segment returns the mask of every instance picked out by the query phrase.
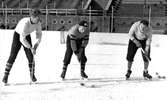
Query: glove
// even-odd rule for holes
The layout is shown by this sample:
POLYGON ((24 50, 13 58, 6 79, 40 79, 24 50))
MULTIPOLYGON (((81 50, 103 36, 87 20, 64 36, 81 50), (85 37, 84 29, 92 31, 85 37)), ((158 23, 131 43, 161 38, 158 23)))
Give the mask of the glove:
POLYGON ((37 43, 36 43, 33 48, 36 50, 39 44, 37 43))
POLYGON ((34 54, 34 48, 31 47, 30 49, 33 54, 34 54))
POLYGON ((31 50, 34 55, 36 54, 36 50, 39 45, 39 43, 36 43, 32 49, 31 50))
POLYGON ((140 48, 141 47, 141 43, 137 40, 135 39, 131 40, 136 44, 136 46, 140 48))
POLYGON ((31 52, 35 55, 36 53, 36 49, 32 48, 30 48, 31 52))
POLYGON ((79 55, 79 52, 81 51, 77 50, 73 52, 77 55, 78 53, 79 55))

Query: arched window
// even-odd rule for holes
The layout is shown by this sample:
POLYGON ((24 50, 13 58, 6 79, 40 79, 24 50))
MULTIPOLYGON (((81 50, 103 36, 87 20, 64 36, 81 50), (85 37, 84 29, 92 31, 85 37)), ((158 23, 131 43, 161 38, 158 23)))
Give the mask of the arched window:
POLYGON ((157 21, 156 26, 160 26, 160 23, 158 22, 157 21))
POLYGON ((14 18, 15 19, 11 19, 11 22, 14 24, 18 23, 16 22, 18 21, 14 18))
POLYGON ((52 22, 52 24, 57 24, 57 20, 55 18, 52 22))
POLYGON ((65 23, 64 19, 62 19, 59 21, 61 22, 59 23, 64 25, 65 23))
POLYGON ((72 19, 69 19, 67 22, 68 24, 72 24, 73 23, 72 19))

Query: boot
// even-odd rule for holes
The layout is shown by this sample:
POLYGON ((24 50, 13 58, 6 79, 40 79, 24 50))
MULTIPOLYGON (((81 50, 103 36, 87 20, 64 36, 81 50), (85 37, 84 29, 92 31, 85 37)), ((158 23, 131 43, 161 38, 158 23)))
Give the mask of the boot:
POLYGON ((36 82, 37 80, 34 73, 35 73, 35 64, 29 64, 30 73, 30 77, 32 82, 36 82))
POLYGON ((88 77, 84 71, 81 71, 81 76, 84 80, 84 78, 88 78, 88 77))
POLYGON ((147 72, 149 71, 143 71, 143 77, 146 79, 152 79, 152 76, 147 72))
POLYGON ((131 70, 128 70, 125 76, 126 76, 126 80, 128 80, 129 79, 132 72, 131 70))
POLYGON ((60 77, 61 77, 63 81, 65 78, 67 67, 67 65, 64 65, 63 68, 63 70, 60 77))
POLYGON ((88 77, 85 72, 85 64, 81 64, 81 75, 82 79, 87 78, 88 78, 88 77))
POLYGON ((8 82, 8 77, 9 73, 5 73, 3 78, 2 81, 3 83, 7 84, 8 82))
POLYGON ((4 76, 2 80, 3 83, 7 84, 8 82, 8 78, 11 68, 12 68, 12 64, 7 63, 6 66, 4 76))

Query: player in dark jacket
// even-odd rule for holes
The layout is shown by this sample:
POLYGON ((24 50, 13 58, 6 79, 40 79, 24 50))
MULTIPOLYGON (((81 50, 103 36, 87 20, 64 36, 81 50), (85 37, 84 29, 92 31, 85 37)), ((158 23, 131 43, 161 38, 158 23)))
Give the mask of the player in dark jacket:
POLYGON ((66 78, 65 77, 68 64, 70 64, 71 58, 73 53, 74 51, 74 53, 77 57, 78 61, 80 62, 81 68, 81 77, 84 78, 88 78, 88 77, 85 72, 85 65, 87 61, 87 59, 85 55, 85 49, 88 43, 89 39, 89 33, 90 33, 89 31, 88 22, 83 20, 84 21, 79 22, 79 24, 77 24, 71 27, 71 28, 68 32, 66 44, 66 50, 63 62, 64 62, 63 70, 61 76, 62 79, 66 78))

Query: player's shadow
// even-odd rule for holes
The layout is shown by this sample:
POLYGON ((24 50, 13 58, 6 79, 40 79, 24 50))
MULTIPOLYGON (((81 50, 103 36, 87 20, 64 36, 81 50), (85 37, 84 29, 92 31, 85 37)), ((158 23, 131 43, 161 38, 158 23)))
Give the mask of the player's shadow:
POLYGON ((54 84, 56 82, 42 82, 30 83, 31 82, 27 83, 29 82, 26 82, 22 83, 11 83, 4 85, 7 86, 18 86, 31 85, 41 85, 54 84))
MULTIPOLYGON (((108 86, 116 85, 125 84, 133 84, 133 83, 137 84, 141 83, 152 82, 165 81, 165 79, 160 79, 156 77, 152 77, 154 78, 151 80, 146 80, 142 77, 132 77, 128 80, 125 79, 125 77, 102 77, 98 78, 89 78, 89 79, 85 81, 84 82, 88 84, 92 84, 99 88, 101 87, 108 86)), ((32 84, 28 83, 13 83, 6 85, 9 86, 17 86, 32 85, 45 85, 60 84, 67 84, 80 83, 84 81, 82 80, 78 78, 73 78, 71 79, 67 79, 64 81, 60 81, 44 82, 37 82, 32 84)))
POLYGON ((108 78, 110 77, 107 78, 103 77, 105 78, 89 78, 88 82, 94 83, 95 84, 93 85, 98 84, 95 86, 101 88, 99 87, 111 86, 115 85, 128 84, 137 84, 135 85, 143 83, 151 82, 166 81, 164 79, 160 79, 156 77, 154 77, 150 80, 145 79, 142 77, 131 77, 130 79, 126 80, 125 77, 114 77, 108 78))

